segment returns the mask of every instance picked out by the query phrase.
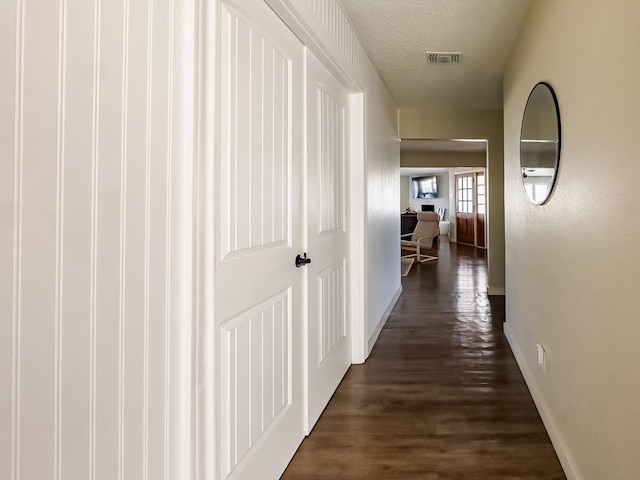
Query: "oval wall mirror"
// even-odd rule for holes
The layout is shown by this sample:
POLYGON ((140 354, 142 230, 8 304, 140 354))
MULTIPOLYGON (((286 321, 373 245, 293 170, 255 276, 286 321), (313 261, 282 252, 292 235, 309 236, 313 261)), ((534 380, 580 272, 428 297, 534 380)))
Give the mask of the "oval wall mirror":
POLYGON ((534 86, 529 96, 523 116, 520 141, 520 156, 521 172, 524 189, 531 202, 537 205, 542 205, 549 199, 557 178, 561 143, 561 126, 559 109, 555 93, 548 83, 541 82, 534 86))

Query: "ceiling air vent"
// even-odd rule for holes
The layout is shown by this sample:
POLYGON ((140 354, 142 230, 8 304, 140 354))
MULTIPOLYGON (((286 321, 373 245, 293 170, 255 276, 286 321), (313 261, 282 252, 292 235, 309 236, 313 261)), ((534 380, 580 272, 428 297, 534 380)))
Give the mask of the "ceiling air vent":
POLYGON ((462 54, 461 52, 426 52, 427 64, 456 64, 460 63, 462 54))

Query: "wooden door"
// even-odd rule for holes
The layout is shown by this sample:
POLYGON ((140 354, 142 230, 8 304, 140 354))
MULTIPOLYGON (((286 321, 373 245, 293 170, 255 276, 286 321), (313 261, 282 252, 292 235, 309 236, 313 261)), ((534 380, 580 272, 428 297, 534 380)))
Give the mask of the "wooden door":
POLYGON ((219 479, 238 479, 279 478, 304 436, 303 303, 304 271, 295 267, 295 255, 302 252, 302 176, 304 107, 304 46, 263 1, 236 0, 221 3, 221 52, 219 101, 220 149, 217 154, 215 176, 219 213, 216 219, 216 241, 214 314, 218 343, 215 353, 216 377, 217 470, 219 479))
POLYGON ((484 173, 476 173, 476 192, 475 199, 476 221, 476 246, 485 248, 485 232, 486 200, 486 178, 484 173))
POLYGON ((457 242, 467 244, 474 245, 475 239, 474 190, 474 173, 468 173, 466 174, 459 174, 455 176, 456 180, 456 230, 457 242))
POLYGON ((486 177, 484 172, 471 172, 473 173, 456 174, 456 216, 457 242, 485 248, 485 227, 486 205, 486 177))
POLYGON ((307 108, 308 130, 307 161, 308 251, 312 262, 306 267, 308 276, 308 340, 306 364, 307 376, 307 397, 306 433, 310 432, 349 367, 351 363, 351 343, 348 333, 350 329, 347 313, 348 299, 348 265, 349 243, 347 227, 347 201, 348 197, 347 164, 349 148, 349 95, 320 62, 311 53, 307 51, 307 108))

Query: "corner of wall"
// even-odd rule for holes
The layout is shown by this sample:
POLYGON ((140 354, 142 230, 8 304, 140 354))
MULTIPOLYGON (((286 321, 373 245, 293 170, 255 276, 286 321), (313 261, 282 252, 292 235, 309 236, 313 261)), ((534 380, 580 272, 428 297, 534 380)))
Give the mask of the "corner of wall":
POLYGON ((569 480, 581 480, 584 478, 579 471, 577 464, 570 451, 567 443, 557 423, 538 383, 527 363, 526 358, 522 350, 518 344, 515 336, 510 329, 510 323, 504 323, 504 332, 513 354, 522 373, 533 399, 537 409, 542 419, 566 475, 569 480))
POLYGON ((372 332, 369 336, 367 349, 366 358, 369 356, 377 340, 389 317, 400 297, 402 293, 402 286, 400 286, 389 305, 380 319, 379 319, 372 332))

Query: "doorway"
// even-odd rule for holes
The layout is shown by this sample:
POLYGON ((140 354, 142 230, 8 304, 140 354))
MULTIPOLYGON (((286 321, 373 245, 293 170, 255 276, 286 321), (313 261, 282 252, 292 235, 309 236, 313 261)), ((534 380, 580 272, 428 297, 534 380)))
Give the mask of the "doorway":
POLYGON ((485 223, 487 203, 486 180, 486 176, 484 171, 459 173, 455 175, 456 215, 456 220, 457 242, 483 248, 486 246, 485 223))

